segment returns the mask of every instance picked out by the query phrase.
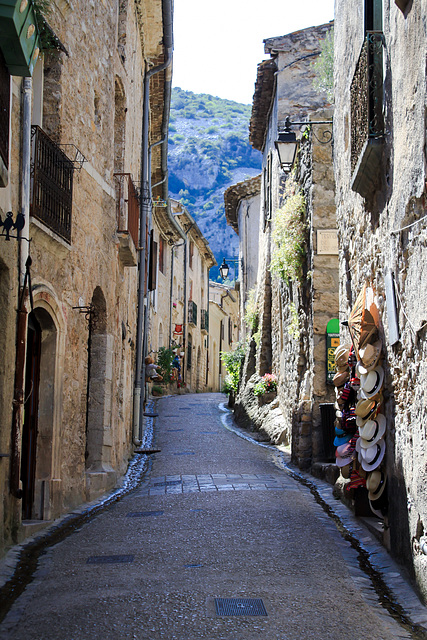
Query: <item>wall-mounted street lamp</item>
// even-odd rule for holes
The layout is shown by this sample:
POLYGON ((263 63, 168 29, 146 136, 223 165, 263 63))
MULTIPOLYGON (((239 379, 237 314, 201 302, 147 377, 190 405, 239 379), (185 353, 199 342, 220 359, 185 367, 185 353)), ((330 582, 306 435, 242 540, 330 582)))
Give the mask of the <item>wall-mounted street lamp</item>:
MULTIPOLYGON (((220 275, 223 280, 226 280, 228 276, 229 272, 229 266, 227 263, 225 258, 223 258, 223 261, 219 268, 220 275)), ((236 272, 237 268, 236 265, 238 265, 238 259, 226 259, 230 262, 234 263, 234 270, 236 276, 236 272)))
MULTIPOLYGON (((291 127, 298 126, 312 127, 314 125, 321 125, 332 124, 333 120, 325 121, 291 122, 289 116, 287 116, 285 120, 284 130, 278 133, 278 140, 275 141, 275 145, 278 152, 280 165, 285 172, 290 172, 295 161, 296 154, 298 143, 295 132, 291 131, 291 127)), ((322 132, 322 136, 323 140, 319 138, 313 133, 316 139, 322 144, 333 143, 333 136, 331 131, 327 130, 322 132)))

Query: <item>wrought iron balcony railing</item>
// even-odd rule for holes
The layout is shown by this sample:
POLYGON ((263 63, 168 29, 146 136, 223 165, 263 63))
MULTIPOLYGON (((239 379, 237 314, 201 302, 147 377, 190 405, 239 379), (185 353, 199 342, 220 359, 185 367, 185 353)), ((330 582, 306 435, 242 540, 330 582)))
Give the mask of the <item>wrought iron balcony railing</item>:
POLYGON ((114 177, 116 193, 117 232, 128 232, 132 239, 136 249, 139 245, 139 202, 137 192, 130 173, 115 173, 114 177))
POLYGON ((194 301, 190 300, 189 302, 188 311, 188 323, 197 326, 197 305, 194 301))
POLYGON ((10 76, 7 68, 3 60, 3 57, 0 50, 0 156, 3 161, 5 168, 8 169, 9 151, 9 132, 10 110, 10 76))
POLYGON ((200 313, 201 315, 200 322, 201 326, 201 330, 204 331, 208 332, 209 330, 209 314, 208 310, 203 309, 202 308, 200 313))
POLYGON ((383 137, 384 133, 383 102, 383 57, 384 37, 381 31, 367 31, 351 85, 351 169, 353 173, 366 146, 370 140, 377 140, 383 137))
POLYGON ((72 201, 74 164, 58 146, 50 138, 44 131, 37 126, 32 126, 33 154, 32 175, 33 179, 31 215, 38 219, 59 236, 70 243, 71 241, 72 201))

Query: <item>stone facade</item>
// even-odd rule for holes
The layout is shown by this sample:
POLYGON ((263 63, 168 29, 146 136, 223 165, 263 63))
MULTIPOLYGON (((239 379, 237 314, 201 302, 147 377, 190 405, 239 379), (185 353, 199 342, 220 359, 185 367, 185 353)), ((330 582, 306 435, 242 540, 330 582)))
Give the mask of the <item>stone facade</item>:
POLYGON ((330 121, 333 113, 325 98, 313 86, 313 59, 320 53, 320 44, 332 25, 326 24, 265 41, 265 49, 272 59, 259 64, 250 127, 250 141, 263 152, 263 169, 260 198, 257 289, 258 326, 252 339, 244 367, 241 387, 235 409, 238 418, 263 430, 274 442, 289 444, 293 459, 300 467, 309 468, 313 462, 324 458, 320 404, 334 402, 333 387, 326 382, 326 329, 329 320, 338 316, 338 260, 336 247, 322 253, 317 244, 319 232, 336 233, 331 145, 322 145, 318 140, 328 125, 319 128, 316 124, 302 136, 294 178, 304 197, 305 254, 300 281, 293 279, 286 281, 270 271, 274 243, 273 236, 279 209, 287 202, 286 188, 290 178, 280 169, 275 143, 288 115, 294 121, 330 121), (278 397, 270 406, 271 413, 253 399, 252 386, 264 373, 274 373, 278 378, 278 397))
POLYGON ((243 340, 246 335, 247 329, 245 321, 245 311, 250 291, 255 291, 257 282, 258 271, 260 198, 261 182, 261 175, 254 178, 249 179, 232 186, 227 189, 224 195, 225 211, 227 222, 235 231, 239 237, 239 281, 240 303, 240 332, 243 340))
MULTIPOLYGON (((144 69, 164 60, 162 1, 104 0, 99 4, 53 0, 48 19, 62 46, 47 52, 37 64, 31 83, 15 76, 11 81, 12 103, 9 132, 10 150, 8 185, 0 189, 0 207, 2 218, 9 209, 15 214, 25 206, 21 182, 21 134, 25 117, 20 96, 29 88, 32 100, 32 154, 33 169, 31 215, 22 235, 32 240, 0 242, 1 288, 5 294, 1 314, 1 350, 0 431, 1 453, 7 456, 0 460, 1 519, 4 524, 1 546, 26 536, 35 528, 79 504, 92 499, 114 486, 132 454, 132 393, 134 381, 138 275, 137 265, 138 233, 131 230, 131 207, 138 223, 138 200, 132 177, 140 176, 144 69), (67 216, 52 195, 38 201, 34 194, 50 171, 50 180, 71 198, 71 226, 63 226, 67 216), (31 257, 31 298, 24 297, 20 324, 16 321, 24 272, 18 257, 29 250, 31 257), (59 166, 63 180, 59 185, 59 166)), ((159 140, 164 118, 164 93, 168 72, 157 74, 150 97, 152 142, 159 140)), ((159 148, 152 155, 153 185, 164 175, 159 148)))
MULTIPOLYGON (((380 314, 380 333, 383 343, 383 364, 386 374, 384 386, 384 412, 387 420, 385 469, 387 474, 388 511, 383 539, 394 555, 412 569, 424 598, 427 598, 427 503, 426 492, 427 422, 426 385, 427 381, 426 298, 427 267, 425 209, 426 187, 426 129, 425 122, 426 98, 426 3, 364 2, 360 0, 351 4, 338 0, 335 7, 335 89, 336 115, 334 124, 336 199, 339 236, 340 294, 340 319, 345 321, 365 281, 375 290, 380 314), (369 54, 368 63, 375 82, 369 86, 359 85, 359 101, 351 102, 358 80, 359 60, 363 60, 367 47, 369 54), (367 97, 379 105, 375 123, 370 120, 368 137, 363 137, 363 111, 355 112, 367 97), (379 31, 380 37, 371 34, 379 31)), ((349 337, 343 328, 342 339, 349 337)))
MULTIPOLYGON (((184 354, 181 359, 182 377, 180 388, 191 392, 206 391, 208 384, 209 350, 209 269, 217 263, 207 242, 191 216, 181 202, 170 199, 170 214, 164 209, 154 214, 154 228, 155 238, 164 238, 162 253, 158 252, 157 269, 157 285, 151 305, 149 340, 149 351, 155 355, 161 346, 168 347, 178 345, 178 352, 184 354)), ((176 390, 175 382, 171 390, 176 390)))

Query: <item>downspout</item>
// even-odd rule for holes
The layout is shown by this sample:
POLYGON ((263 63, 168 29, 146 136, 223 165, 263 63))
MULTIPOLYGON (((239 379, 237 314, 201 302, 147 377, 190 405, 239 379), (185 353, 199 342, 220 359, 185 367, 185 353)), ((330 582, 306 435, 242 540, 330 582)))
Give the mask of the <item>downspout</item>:
POLYGON ((164 63, 146 71, 144 79, 142 138, 140 197, 139 266, 138 309, 136 344, 136 365, 133 410, 133 440, 135 444, 141 444, 143 432, 143 413, 145 397, 145 363, 143 358, 144 348, 144 334, 147 328, 144 322, 145 314, 144 306, 145 296, 145 266, 147 254, 146 237, 146 230, 147 220, 151 220, 151 193, 150 189, 151 175, 151 167, 149 163, 149 113, 150 81, 151 77, 169 67, 172 61, 173 42, 172 19, 172 0, 163 0, 162 4, 163 22, 163 38, 166 55, 166 59, 164 63))
MULTIPOLYGON (((23 417, 26 350, 27 328, 27 312, 24 301, 25 291, 20 291, 25 284, 25 276, 28 260, 28 269, 30 264, 29 255, 29 242, 19 239, 19 276, 18 299, 22 301, 18 306, 15 370, 14 395, 12 413, 11 456, 10 477, 10 491, 16 498, 22 498, 22 491, 20 487, 20 452, 23 417)), ((22 233, 23 238, 29 238, 30 185, 31 143, 32 84, 32 77, 27 77, 23 79, 22 92, 22 107, 23 111, 22 136, 22 172, 21 195, 21 211, 24 216, 25 224, 22 233)))

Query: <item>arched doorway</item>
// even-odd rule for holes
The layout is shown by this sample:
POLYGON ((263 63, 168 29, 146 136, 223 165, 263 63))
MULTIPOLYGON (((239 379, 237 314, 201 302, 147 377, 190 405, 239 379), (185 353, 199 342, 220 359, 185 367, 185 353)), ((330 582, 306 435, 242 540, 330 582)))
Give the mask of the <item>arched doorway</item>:
POLYGON ((28 317, 27 347, 25 389, 25 409, 22 436, 21 463, 21 478, 23 491, 22 506, 22 516, 24 520, 37 519, 48 519, 50 511, 50 481, 52 477, 52 468, 54 416, 55 377, 57 342, 57 330, 52 318, 45 309, 37 308, 28 317))

